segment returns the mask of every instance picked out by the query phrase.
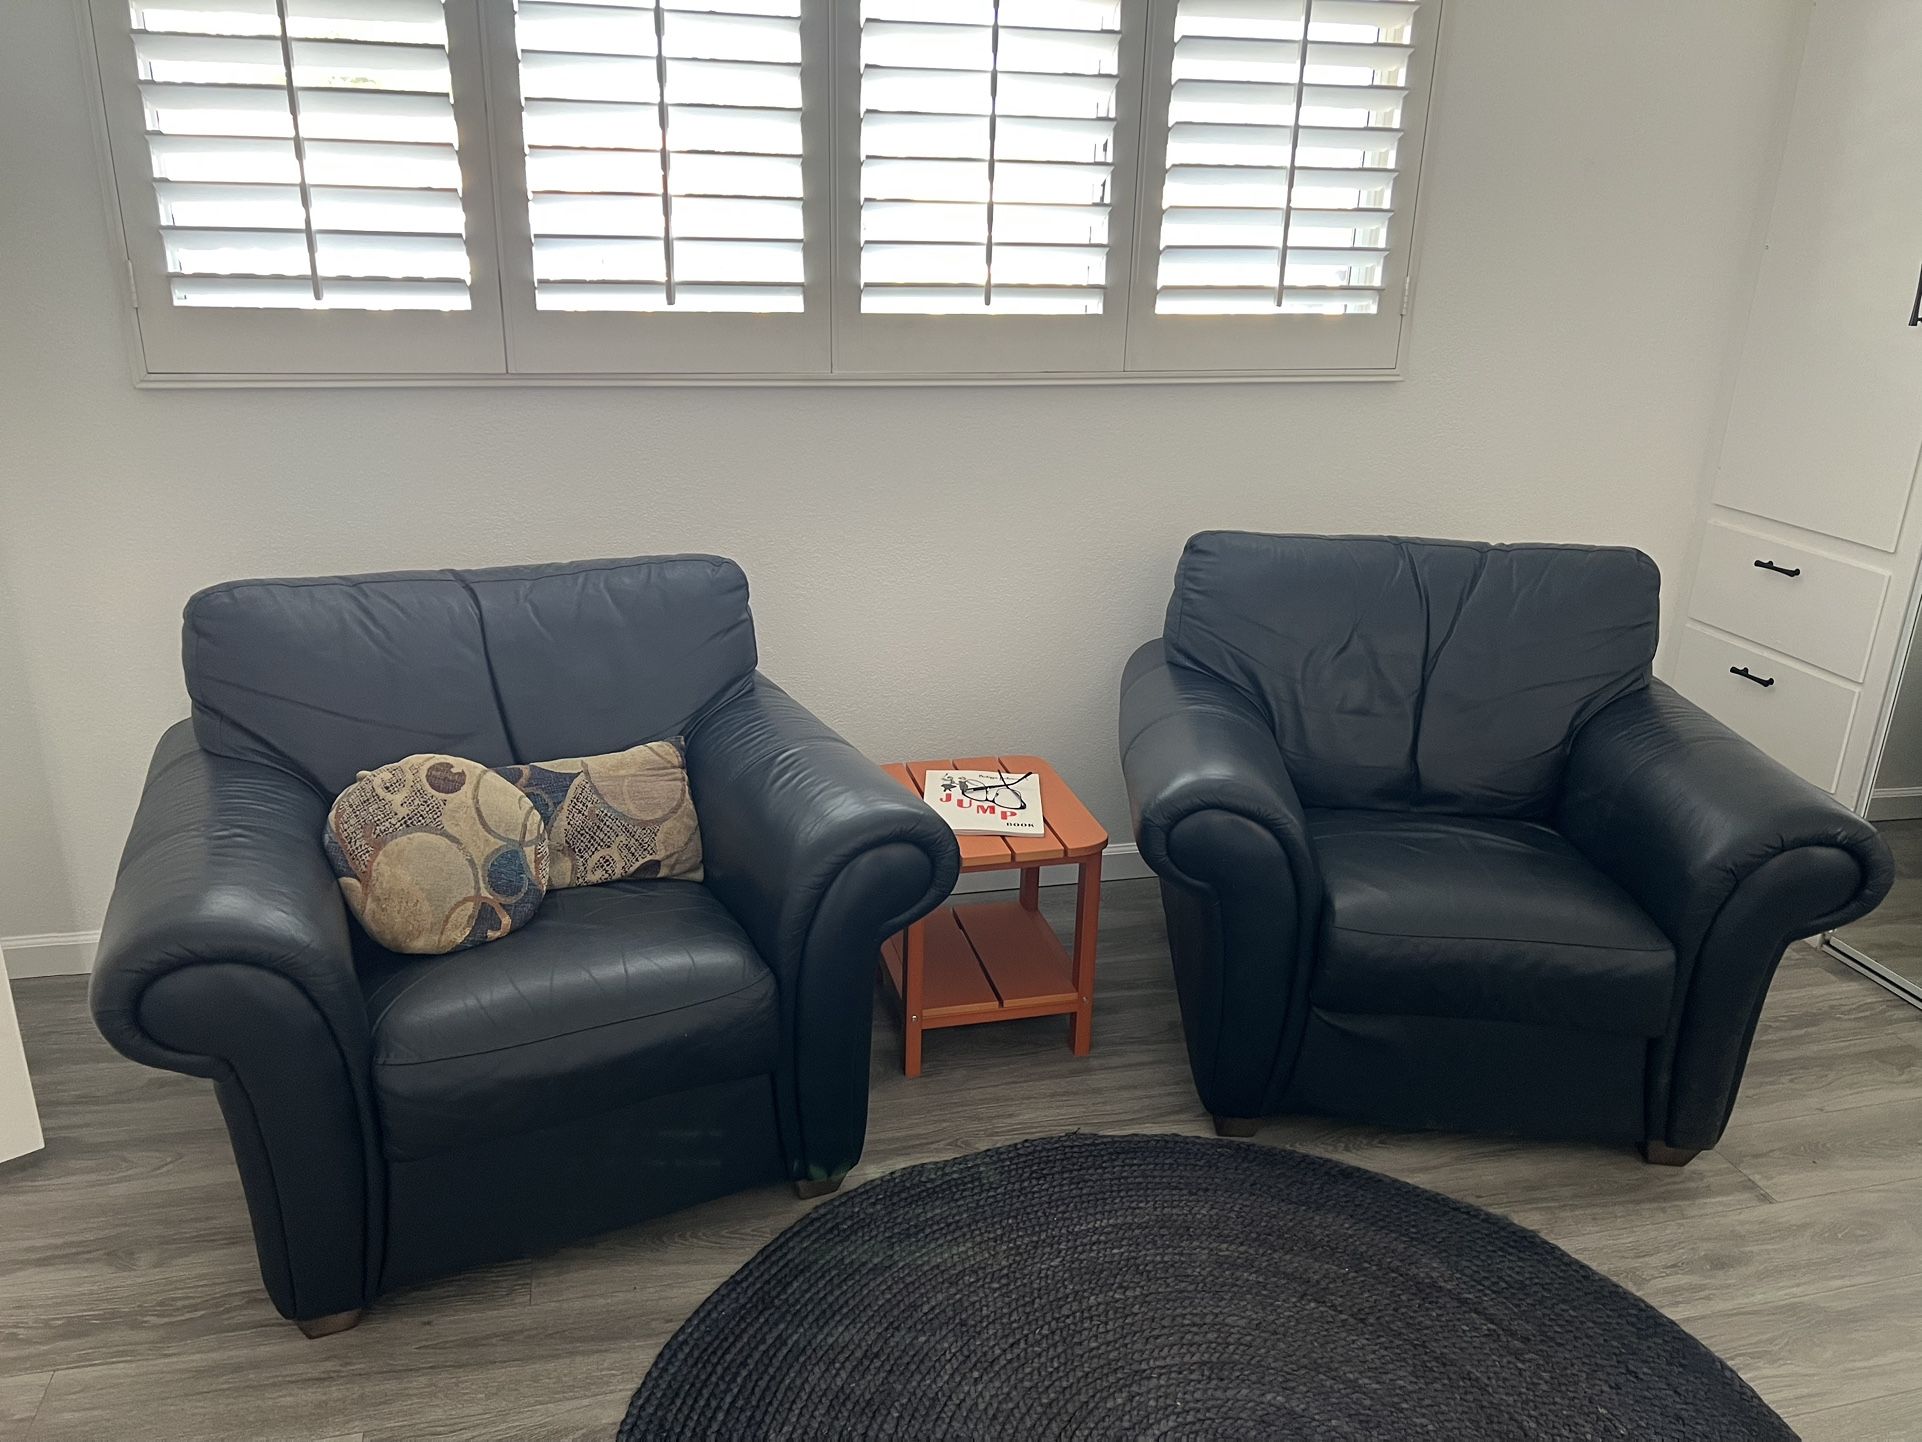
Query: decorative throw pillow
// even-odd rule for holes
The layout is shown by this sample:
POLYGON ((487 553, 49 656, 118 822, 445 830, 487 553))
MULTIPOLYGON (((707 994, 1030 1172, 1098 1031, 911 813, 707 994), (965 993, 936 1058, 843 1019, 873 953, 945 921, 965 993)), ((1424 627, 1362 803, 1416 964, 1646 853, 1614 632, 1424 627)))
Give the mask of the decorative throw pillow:
POLYGON ((548 885, 553 889, 593 885, 631 877, 701 879, 703 872, 700 829, 689 791, 682 738, 647 743, 618 753, 501 768, 500 774, 527 794, 548 828, 550 867, 548 885))
POLYGON ((340 795, 329 812, 323 843, 349 908, 375 940, 393 951, 416 954, 445 954, 504 936, 530 919, 545 897, 549 867, 548 837, 540 813, 527 797, 492 769, 461 757, 423 754, 364 773, 340 795))

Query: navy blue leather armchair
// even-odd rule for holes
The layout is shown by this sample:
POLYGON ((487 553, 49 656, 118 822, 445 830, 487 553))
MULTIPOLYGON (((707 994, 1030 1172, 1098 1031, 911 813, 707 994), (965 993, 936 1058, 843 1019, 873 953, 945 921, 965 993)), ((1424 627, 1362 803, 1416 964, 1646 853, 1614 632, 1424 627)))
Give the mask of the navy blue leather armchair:
POLYGON ((831 1189, 860 1156, 865 1132, 872 986, 880 941, 942 901, 959 871, 957 843, 941 820, 758 671, 745 576, 726 559, 684 556, 516 568, 233 583, 198 594, 186 607, 184 653, 193 717, 166 733, 154 758, 104 926, 91 1003, 103 1035, 130 1058, 214 1081, 245 1188, 264 1280, 274 1305, 313 1336, 350 1326, 378 1292, 491 1260, 516 1256, 736 1189, 786 1178, 806 1196, 831 1189), (441 957, 399 956, 377 946, 349 918, 319 842, 329 802, 360 770, 429 750, 496 765, 602 753, 683 734, 705 853, 705 882, 639 880, 551 893, 533 923, 484 947, 441 957))
POLYGON ((1182 554, 1163 635, 1134 654, 1121 682, 1120 751, 1141 853, 1159 876, 1194 1083, 1222 1133, 1244 1135, 1273 1113, 1316 1112, 1397 1125, 1637 1143, 1651 1161, 1680 1165, 1719 1139, 1736 1097, 1759 1009, 1787 943, 1865 915, 1890 887, 1892 860, 1873 828, 1650 677, 1657 636, 1659 574, 1637 550, 1371 538, 1203 533, 1182 554))

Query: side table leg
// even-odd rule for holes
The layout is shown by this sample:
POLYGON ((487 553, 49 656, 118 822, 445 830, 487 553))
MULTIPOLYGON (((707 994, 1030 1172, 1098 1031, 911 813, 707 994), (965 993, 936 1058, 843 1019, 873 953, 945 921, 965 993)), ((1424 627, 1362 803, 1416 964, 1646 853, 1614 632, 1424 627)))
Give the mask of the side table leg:
POLYGON ((1040 867, 1029 867, 1021 869, 1019 885, 1019 903, 1025 910, 1034 911, 1038 909, 1040 878, 1040 867))
POLYGON ((902 1014, 904 1042, 903 1067, 905 1076, 912 1078, 921 1075, 922 1055, 922 1021, 924 997, 927 924, 925 920, 914 922, 903 934, 902 968, 903 976, 902 1014))
POLYGON ((1078 1008, 1070 1017, 1069 1039, 1072 1053, 1077 1056, 1089 1055, 1092 1036, 1092 1001, 1095 978, 1095 963, 1100 901, 1101 855, 1097 853, 1080 862, 1072 959, 1072 980, 1078 1000, 1078 1008))

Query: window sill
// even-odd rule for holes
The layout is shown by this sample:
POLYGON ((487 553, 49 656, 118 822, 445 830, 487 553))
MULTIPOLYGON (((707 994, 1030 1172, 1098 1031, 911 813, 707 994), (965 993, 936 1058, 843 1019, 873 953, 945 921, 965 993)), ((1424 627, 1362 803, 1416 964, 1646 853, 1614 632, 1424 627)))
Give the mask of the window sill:
POLYGON ((280 375, 136 373, 135 385, 143 389, 520 388, 686 388, 690 387, 755 388, 843 388, 1164 385, 1382 382, 1404 379, 1400 368, 1344 371, 1084 372, 932 374, 805 374, 783 373, 707 375, 586 374, 446 375, 280 375))

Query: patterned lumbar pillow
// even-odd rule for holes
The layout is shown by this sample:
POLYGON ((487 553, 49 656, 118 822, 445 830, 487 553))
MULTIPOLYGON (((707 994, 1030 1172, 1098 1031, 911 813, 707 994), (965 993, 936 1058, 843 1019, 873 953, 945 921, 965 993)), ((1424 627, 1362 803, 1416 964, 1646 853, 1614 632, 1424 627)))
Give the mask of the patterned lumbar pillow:
POLYGON ((631 877, 701 879, 703 872, 699 825, 688 788, 683 742, 676 738, 639 745, 623 752, 502 768, 500 773, 528 796, 548 827, 550 868, 548 885, 553 889, 593 885, 631 877))
POLYGON ((374 939, 392 951, 438 955, 500 938, 528 921, 546 896, 550 846, 545 825, 532 801, 496 772, 472 760, 444 755, 418 755, 364 773, 336 799, 327 820, 323 843, 350 910, 374 939))

